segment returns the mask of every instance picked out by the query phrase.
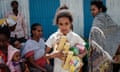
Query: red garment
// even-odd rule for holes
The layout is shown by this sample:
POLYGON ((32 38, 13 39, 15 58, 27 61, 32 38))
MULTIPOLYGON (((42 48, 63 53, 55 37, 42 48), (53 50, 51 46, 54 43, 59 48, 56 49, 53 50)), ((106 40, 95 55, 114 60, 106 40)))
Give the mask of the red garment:
MULTIPOLYGON (((5 63, 6 63, 7 59, 6 55, 0 50, 0 55, 5 63)), ((2 68, 1 67, 1 72, 5 72, 6 71, 2 68)))
POLYGON ((45 67, 45 64, 47 64, 47 59, 44 57, 42 57, 35 62, 41 67, 45 67))
MULTIPOLYGON (((41 58, 35 61, 37 65, 38 64, 40 67, 44 67, 45 65, 46 63, 47 65, 47 59, 45 57, 41 57, 41 58)), ((34 51, 31 51, 29 52, 24 56, 27 58, 34 55, 34 51)))
MULTIPOLYGON (((0 55, 2 58, 5 64, 6 64, 7 60, 7 55, 4 54, 2 50, 0 50, 0 55)), ((0 68, 0 71, 2 72, 6 72, 5 68, 0 68)), ((8 43, 7 50, 9 48, 9 44, 8 43)))
POLYGON ((0 55, 5 63, 6 63, 7 59, 6 55, 0 50, 0 55))

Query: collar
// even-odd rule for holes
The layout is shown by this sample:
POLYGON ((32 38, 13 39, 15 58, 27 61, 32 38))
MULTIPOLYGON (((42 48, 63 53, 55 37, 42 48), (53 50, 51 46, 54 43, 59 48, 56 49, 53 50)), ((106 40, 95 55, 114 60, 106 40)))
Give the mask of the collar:
MULTIPOLYGON (((68 35, 65 35, 68 41, 72 41, 71 40, 73 36, 73 33, 71 29, 67 34, 68 35)), ((64 36, 62 32, 58 29, 57 34, 55 38, 56 38, 56 40, 60 38, 62 36, 64 36)))
POLYGON ((20 62, 12 62, 13 66, 15 66, 19 65, 20 62))
MULTIPOLYGON (((11 14, 16 16, 13 12, 14 11, 10 11, 10 15, 11 14)), ((20 16, 21 14, 18 10, 18 15, 17 16, 20 16)))
MULTIPOLYGON (((72 32, 72 30, 70 30, 67 34, 66 36, 69 37, 67 36, 71 36, 72 32)), ((59 28, 57 31, 57 32, 59 35, 63 35, 63 34, 60 30, 59 28)))

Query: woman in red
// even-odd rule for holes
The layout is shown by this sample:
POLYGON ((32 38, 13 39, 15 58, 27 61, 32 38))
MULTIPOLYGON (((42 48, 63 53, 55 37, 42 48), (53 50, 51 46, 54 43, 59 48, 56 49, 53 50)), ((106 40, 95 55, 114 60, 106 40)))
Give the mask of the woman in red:
POLYGON ((9 72, 8 69, 8 67, 6 65, 7 58, 8 48, 13 47, 9 45, 9 41, 8 41, 10 36, 10 32, 8 27, 6 26, 0 26, 0 71, 3 72, 9 72))

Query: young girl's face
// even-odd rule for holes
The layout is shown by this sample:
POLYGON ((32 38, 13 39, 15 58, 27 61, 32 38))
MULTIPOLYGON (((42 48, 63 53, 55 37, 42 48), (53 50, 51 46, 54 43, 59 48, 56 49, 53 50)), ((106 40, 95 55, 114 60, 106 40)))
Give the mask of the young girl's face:
POLYGON ((101 9, 97 9, 99 8, 95 5, 91 5, 91 12, 94 17, 101 12, 101 9))
POLYGON ((58 26, 61 32, 66 35, 71 29, 71 25, 72 25, 70 20, 68 20, 70 19, 66 17, 62 17, 58 19, 58 26))
POLYGON ((39 26, 34 27, 37 29, 32 31, 33 35, 33 36, 37 37, 41 37, 42 35, 42 28, 43 27, 39 26))
POLYGON ((20 61, 20 52, 16 52, 13 56, 13 61, 17 62, 20 61))

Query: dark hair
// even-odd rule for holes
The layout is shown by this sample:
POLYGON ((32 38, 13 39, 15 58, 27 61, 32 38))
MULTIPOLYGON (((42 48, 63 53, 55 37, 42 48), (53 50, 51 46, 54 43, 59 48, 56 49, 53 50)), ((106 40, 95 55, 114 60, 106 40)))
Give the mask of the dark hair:
POLYGON ((98 9, 101 9, 102 7, 102 12, 106 12, 107 10, 107 9, 103 3, 102 1, 93 1, 92 0, 91 5, 95 5, 98 9))
POLYGON ((62 6, 57 10, 69 9, 66 5, 62 5, 64 6, 62 6))
POLYGON ((9 40, 10 37, 10 31, 8 26, 0 26, 0 34, 4 34, 9 40))
POLYGON ((41 26, 42 25, 38 23, 34 23, 33 25, 32 23, 31 30, 31 37, 33 37, 32 31, 33 31, 34 29, 35 31, 37 26, 41 26))
POLYGON ((18 1, 15 0, 11 2, 11 6, 13 6, 15 2, 18 6, 18 1))
POLYGON ((119 44, 117 51, 116 49, 116 54, 114 55, 120 55, 120 46, 119 44))
POLYGON ((12 46, 16 46, 13 44, 17 41, 20 41, 16 38, 11 38, 10 41, 9 41, 12 46))
POLYGON ((63 6, 61 6, 58 10, 56 14, 56 16, 55 23, 58 24, 58 22, 59 18, 63 17, 67 17, 70 21, 71 22, 73 22, 73 18, 71 13, 72 12, 68 11, 68 7, 65 5, 63 6), (63 10, 64 10, 64 11, 63 12, 63 10))

